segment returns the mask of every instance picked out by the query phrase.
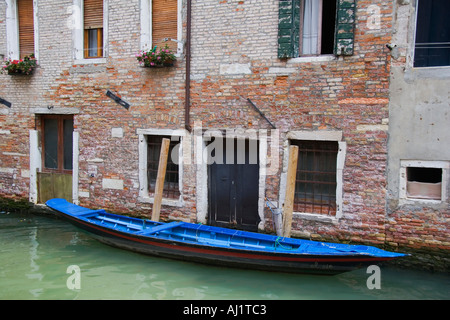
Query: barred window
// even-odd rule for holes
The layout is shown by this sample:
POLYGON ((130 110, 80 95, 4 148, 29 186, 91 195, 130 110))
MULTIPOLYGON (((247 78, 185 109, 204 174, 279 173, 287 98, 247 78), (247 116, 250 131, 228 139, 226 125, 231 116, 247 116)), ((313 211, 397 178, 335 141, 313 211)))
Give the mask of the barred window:
MULTIPOLYGON (((179 166, 176 162, 178 158, 179 141, 173 141, 171 140, 170 145, 163 191, 163 197, 167 198, 176 199, 180 197, 179 184, 179 166)), ((148 149, 147 154, 147 164, 148 186, 148 192, 154 194, 158 170, 161 147, 163 138, 171 139, 172 136, 148 135, 147 138, 148 149)))
POLYGON ((323 214, 335 216, 336 212, 337 163, 338 146, 338 142, 334 141, 306 141, 292 140, 290 144, 299 146, 294 203, 294 211, 298 212, 323 214))

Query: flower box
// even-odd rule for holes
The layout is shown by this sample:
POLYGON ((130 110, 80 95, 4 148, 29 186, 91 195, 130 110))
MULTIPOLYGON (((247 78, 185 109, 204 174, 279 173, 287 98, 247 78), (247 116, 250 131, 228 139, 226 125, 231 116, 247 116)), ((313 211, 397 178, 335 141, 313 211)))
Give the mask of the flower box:
POLYGON ((136 57, 139 62, 143 67, 154 68, 158 68, 169 67, 173 66, 176 59, 175 54, 171 52, 167 45, 163 49, 158 49, 156 45, 152 50, 148 51, 143 51, 137 54, 136 57))
POLYGON ((10 59, 5 61, 5 66, 3 66, 2 73, 6 73, 10 75, 28 75, 32 74, 37 65, 37 62, 34 56, 34 54, 30 54, 32 55, 26 56, 23 59, 17 60, 10 59))

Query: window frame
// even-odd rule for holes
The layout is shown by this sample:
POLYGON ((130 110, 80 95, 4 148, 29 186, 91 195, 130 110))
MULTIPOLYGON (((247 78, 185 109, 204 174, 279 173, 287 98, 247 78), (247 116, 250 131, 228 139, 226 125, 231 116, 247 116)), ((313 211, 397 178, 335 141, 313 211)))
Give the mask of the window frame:
POLYGON ((109 39, 108 33, 109 27, 109 0, 103 0, 103 12, 102 47, 102 55, 98 57, 85 58, 85 40, 84 17, 84 0, 73 0, 73 4, 68 11, 72 13, 71 20, 73 39, 73 44, 74 48, 73 53, 74 65, 106 63, 109 51, 108 43, 109 39))
POLYGON ((450 175, 450 161, 441 161, 419 160, 400 160, 400 164, 399 197, 399 205, 410 204, 419 204, 430 205, 437 204, 446 203, 448 195, 447 194, 448 182, 450 175), (429 199, 413 197, 409 196, 407 190, 408 184, 407 169, 411 167, 430 168, 442 169, 441 188, 441 199, 429 199))
MULTIPOLYGON (((152 36, 153 32, 152 9, 152 0, 141 0, 140 3, 140 50, 145 51, 151 50, 153 47, 153 41, 152 36)), ((184 46, 183 35, 182 16, 183 0, 177 0, 177 39, 173 39, 177 42, 177 51, 176 56, 180 57, 183 53, 184 46)))
POLYGON ((180 143, 179 137, 175 136, 153 135, 146 135, 147 143, 147 179, 149 195, 154 194, 155 190, 154 189, 156 186, 157 174, 159 166, 159 160, 161 147, 163 138, 167 138, 170 139, 169 154, 167 161, 167 165, 165 179, 165 183, 163 187, 163 197, 170 199, 175 199, 179 198, 180 194, 179 185, 179 158, 176 165, 172 160, 171 155, 175 146, 180 143), (153 160, 150 155, 152 146, 160 150, 153 155, 153 160), (171 174, 177 174, 177 182, 171 181, 171 174), (157 138, 160 142, 157 147, 156 141, 151 141, 152 138, 157 138), (178 167, 176 171, 170 168, 174 166, 178 167), (154 175, 154 180, 150 181, 150 176, 154 175), (173 184, 178 185, 178 189, 173 187, 173 184), (152 169, 149 167, 155 167, 152 169), (152 175, 150 171, 154 173, 152 175))
POLYGON ((331 54, 322 53, 308 57, 300 53, 300 26, 304 24, 300 22, 302 16, 301 9, 304 0, 279 0, 278 5, 278 59, 290 59, 294 58, 307 59, 323 59, 324 56, 328 61, 338 56, 352 56, 354 53, 355 28, 356 20, 356 0, 336 0, 335 17, 333 40, 333 49, 331 54))
POLYGON ((186 139, 186 131, 181 129, 176 130, 166 129, 137 129, 139 144, 139 190, 138 201, 146 203, 154 203, 154 196, 149 190, 147 165, 148 153, 148 141, 147 136, 167 136, 174 137, 179 140, 178 169, 178 180, 179 196, 178 199, 162 197, 162 204, 165 205, 177 207, 182 207, 184 204, 182 187, 183 183, 184 160, 183 157, 184 150, 190 148, 185 144, 189 143, 189 139, 186 139))
POLYGON ((305 140, 298 140, 290 139, 290 145, 295 145, 299 147, 299 152, 296 172, 294 202, 294 211, 300 212, 299 209, 308 207, 308 211, 304 211, 305 213, 318 214, 330 216, 335 216, 336 212, 337 167, 337 158, 339 146, 337 141, 305 140), (302 161, 304 159, 309 162, 312 155, 312 167, 308 164, 304 165, 302 161), (328 181, 322 180, 327 176, 331 176, 334 181, 328 181), (331 157, 332 162, 327 162, 324 167, 324 161, 329 161, 331 157), (320 171, 314 170, 319 167, 323 168, 320 171), (320 195, 320 199, 317 199, 316 195, 320 195), (331 150, 334 146, 337 150, 331 150), (330 170, 334 165, 333 172, 330 170), (323 198, 329 198, 328 200, 323 198))
POLYGON ((417 66, 415 62, 416 62, 417 39, 418 24, 419 10, 419 4, 420 0, 416 0, 415 7, 415 12, 413 25, 414 25, 413 40, 413 42, 411 46, 411 61, 410 63, 413 68, 421 69, 428 68, 443 68, 450 67, 450 63, 446 65, 430 66, 429 65, 425 66, 417 66))
POLYGON ((84 29, 84 58, 87 59, 103 58, 103 28, 98 28, 94 29, 84 29), (96 43, 97 47, 96 48, 97 54, 93 56, 88 55, 92 49, 94 49, 89 46, 90 40, 89 34, 91 30, 96 30, 97 32, 97 39, 96 43))
POLYGON ((73 154, 73 143, 74 145, 73 136, 73 130, 71 135, 72 139, 72 145, 70 150, 72 157, 72 169, 64 169, 64 148, 65 144, 64 137, 64 120, 72 120, 72 123, 74 123, 74 119, 73 115, 63 115, 49 114, 47 115, 41 115, 40 119, 41 129, 41 147, 42 151, 41 153, 42 161, 41 159, 42 167, 41 171, 43 172, 52 173, 50 172, 59 173, 72 174, 73 170, 74 155, 73 154), (45 165, 45 119, 56 119, 58 128, 57 127, 58 134, 57 157, 57 168, 47 168, 45 165))
MULTIPOLYGON (((17 0, 6 0, 6 35, 7 57, 10 59, 20 60, 19 30, 18 5, 17 0)), ((33 1, 33 16, 34 38, 34 55, 37 60, 39 60, 39 34, 38 11, 38 6, 37 1, 33 1)))
POLYGON ((338 143, 338 150, 336 162, 336 211, 335 215, 327 215, 318 213, 302 212, 294 211, 294 215, 302 219, 311 220, 327 223, 334 223, 343 216, 343 171, 344 169, 347 145, 345 141, 343 141, 343 131, 331 131, 325 130, 323 131, 291 131, 286 134, 286 139, 284 145, 284 149, 283 166, 280 179, 279 203, 284 203, 286 188, 288 165, 290 141, 293 140, 320 141, 334 141, 338 143))
MULTIPOLYGON (((304 54, 303 51, 304 26, 304 21, 305 1, 301 0, 300 9, 300 14, 299 37, 299 53, 298 57, 313 57, 324 56, 333 54, 333 52, 326 53, 322 53, 323 19, 324 0, 319 0, 319 10, 318 25, 317 48, 316 46, 317 53, 304 54)), ((333 33, 332 31, 333 37, 333 43, 331 47, 334 47, 336 27, 336 22, 337 8, 336 6, 334 13, 335 18, 334 22, 333 33)), ((336 0, 333 0, 335 4, 336 4, 336 0)))

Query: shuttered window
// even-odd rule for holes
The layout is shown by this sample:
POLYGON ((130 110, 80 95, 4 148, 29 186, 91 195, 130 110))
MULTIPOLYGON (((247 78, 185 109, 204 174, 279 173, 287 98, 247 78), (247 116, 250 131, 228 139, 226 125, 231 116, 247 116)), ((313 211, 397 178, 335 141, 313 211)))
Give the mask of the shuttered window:
POLYGON ((84 58, 97 58, 103 56, 103 0, 84 0, 84 58))
POLYGON ((177 43, 173 41, 164 42, 165 38, 177 39, 177 14, 178 10, 177 5, 178 0, 152 0, 152 45, 154 46, 163 47, 167 44, 172 51, 176 51, 177 47, 177 43))
POLYGON ((355 15, 355 0, 279 0, 279 7, 278 53, 278 58, 291 58, 306 55, 330 54, 341 55, 353 55, 353 39, 355 15))
POLYGON ((29 55, 34 54, 35 50, 34 45, 34 23, 33 4, 33 0, 17 0, 18 10, 18 18, 19 44, 20 58, 22 58, 29 55))

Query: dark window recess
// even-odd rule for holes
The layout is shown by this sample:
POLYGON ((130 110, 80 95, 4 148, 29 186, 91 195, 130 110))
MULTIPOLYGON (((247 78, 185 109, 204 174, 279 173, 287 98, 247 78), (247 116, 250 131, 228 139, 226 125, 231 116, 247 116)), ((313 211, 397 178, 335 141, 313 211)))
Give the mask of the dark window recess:
POLYGON ((294 211, 299 212, 325 214, 334 216, 336 213, 336 175, 337 165, 338 143, 333 141, 291 141, 291 145, 297 145, 299 149, 294 202, 294 211))
POLYGON ((417 13, 416 34, 415 46, 414 63, 414 67, 425 67, 446 66, 450 65, 450 20, 448 15, 450 11, 450 0, 420 0, 418 3, 417 13))
POLYGON ((59 172, 70 171, 72 170, 73 150, 73 120, 72 116, 62 116, 52 115, 42 117, 43 143, 43 155, 44 171, 55 171, 59 172))
POLYGON ((321 39, 321 54, 333 54, 334 44, 335 29, 336 17, 336 0, 323 0, 322 22, 321 39))
POLYGON ((336 0, 316 0, 301 1, 300 34, 300 43, 301 41, 300 55, 308 55, 333 54, 334 44, 336 13, 336 0))
MULTIPOLYGON (((179 185, 179 166, 173 160, 178 160, 179 141, 173 141, 171 140, 170 145, 163 190, 163 197, 168 198, 176 199, 180 196, 179 185)), ((171 139, 170 136, 157 136, 149 135, 147 138, 148 145, 147 160, 148 188, 150 194, 155 192, 155 188, 158 170, 161 147, 163 138, 171 139)))
POLYGON ((407 173, 408 181, 414 181, 428 183, 437 183, 442 182, 442 169, 440 168, 435 168, 413 167, 408 167, 407 169, 407 173))

